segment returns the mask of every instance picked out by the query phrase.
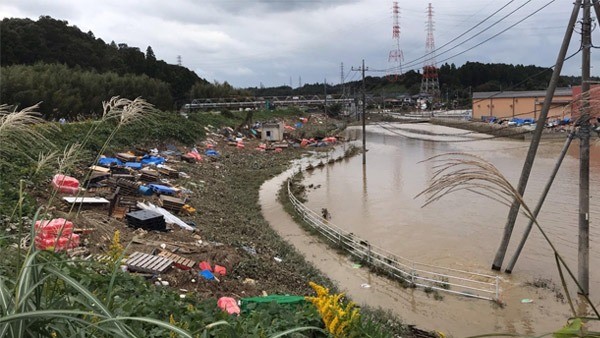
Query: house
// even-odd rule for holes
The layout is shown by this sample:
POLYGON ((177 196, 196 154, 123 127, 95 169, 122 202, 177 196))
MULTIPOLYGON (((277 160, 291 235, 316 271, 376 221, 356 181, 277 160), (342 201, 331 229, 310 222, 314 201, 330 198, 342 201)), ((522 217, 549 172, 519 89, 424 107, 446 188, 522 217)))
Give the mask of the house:
POLYGON ((261 140, 266 141, 270 141, 279 142, 283 140, 284 126, 283 122, 278 122, 276 123, 263 123, 262 126, 261 136, 261 140))

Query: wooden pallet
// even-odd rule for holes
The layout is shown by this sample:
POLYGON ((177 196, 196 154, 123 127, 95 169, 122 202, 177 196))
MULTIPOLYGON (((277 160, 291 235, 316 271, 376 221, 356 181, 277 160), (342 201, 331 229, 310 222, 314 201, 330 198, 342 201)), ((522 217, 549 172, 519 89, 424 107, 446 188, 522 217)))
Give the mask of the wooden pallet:
POLYGON ((120 178, 116 180, 116 184, 120 189, 120 194, 123 195, 133 195, 135 196, 139 195, 139 185, 134 181, 120 178))
POLYGON ((96 254, 91 257, 92 260, 97 262, 104 263, 109 263, 113 262, 113 261, 111 257, 112 256, 100 254, 96 254))
POLYGON ((180 198, 173 197, 165 195, 161 195, 160 198, 160 204, 163 208, 176 213, 179 213, 184 205, 185 205, 185 200, 180 198))
POLYGON ((101 187, 91 187, 87 189, 87 192, 91 193, 100 194, 105 194, 110 193, 112 192, 112 188, 108 186, 103 186, 101 187))
POLYGON ((156 274, 161 274, 165 272, 170 268, 173 263, 173 260, 162 256, 156 256, 139 252, 135 252, 131 255, 130 255, 126 262, 129 271, 133 271, 156 274))
POLYGON ((162 175, 164 175, 171 178, 179 178, 179 173, 178 171, 174 169, 169 167, 164 166, 160 168, 158 168, 158 172, 162 175))
POLYGON ((175 266, 183 270, 188 270, 194 267, 195 266, 195 262, 191 260, 173 253, 169 251, 165 250, 161 250, 158 254, 160 256, 173 260, 175 266))
POLYGON ((141 177, 140 175, 140 181, 148 183, 157 182, 159 179, 160 175, 158 171, 151 169, 144 169, 140 170, 141 177))

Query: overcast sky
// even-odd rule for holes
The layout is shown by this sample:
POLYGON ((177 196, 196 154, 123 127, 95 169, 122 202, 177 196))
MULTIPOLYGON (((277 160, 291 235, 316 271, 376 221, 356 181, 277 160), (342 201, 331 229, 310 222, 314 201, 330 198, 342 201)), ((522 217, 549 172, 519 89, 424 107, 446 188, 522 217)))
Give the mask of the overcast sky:
MULTIPOLYGON (((322 83, 326 77, 328 83, 336 84, 341 82, 341 63, 343 63, 346 81, 358 79, 360 74, 349 71, 364 59, 369 70, 384 70, 397 65, 388 61, 389 52, 397 47, 392 35, 393 17, 391 0, 149 0, 142 1, 121 0, 1 0, 0 17, 38 18, 41 14, 64 20, 86 32, 91 31, 106 42, 126 43, 143 51, 151 45, 156 57, 174 65, 180 55, 182 64, 209 81, 226 81, 236 87, 291 85, 296 88, 300 83, 322 83)), ((434 34, 438 64, 446 62, 459 66, 468 61, 548 66, 555 62, 573 6, 572 0, 432 0, 435 25, 434 34), (547 7, 508 31, 471 50, 467 50, 523 19, 548 3, 547 7), (462 34, 508 3, 506 8, 445 48, 439 48, 462 34), (504 17, 508 16, 490 29, 485 29, 504 17), (477 34, 471 41, 460 43, 477 34)), ((400 9, 400 47, 404 56, 403 71, 421 68, 425 53, 427 9, 429 1, 403 0, 398 2, 400 9)), ((562 74, 580 75, 581 54, 566 62, 562 74)), ((576 33, 572 39, 570 53, 578 50, 581 36, 576 33)), ((592 66, 600 61, 597 50, 592 50, 592 66)), ((592 34, 600 47, 600 29, 592 34)), ((386 73, 373 71, 368 75, 382 75, 386 73)), ((592 68, 592 75, 598 75, 598 69, 592 68)))

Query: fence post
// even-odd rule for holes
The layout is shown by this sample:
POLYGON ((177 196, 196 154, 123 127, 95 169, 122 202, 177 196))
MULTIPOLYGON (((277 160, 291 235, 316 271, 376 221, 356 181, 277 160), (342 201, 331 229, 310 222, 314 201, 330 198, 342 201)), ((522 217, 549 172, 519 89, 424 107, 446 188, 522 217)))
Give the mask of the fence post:
POLYGON ((411 282, 414 286, 415 282, 415 271, 414 262, 411 262, 412 267, 411 272, 411 282))
POLYGON ((499 278, 500 277, 496 276, 495 281, 495 292, 496 300, 499 300, 499 278))

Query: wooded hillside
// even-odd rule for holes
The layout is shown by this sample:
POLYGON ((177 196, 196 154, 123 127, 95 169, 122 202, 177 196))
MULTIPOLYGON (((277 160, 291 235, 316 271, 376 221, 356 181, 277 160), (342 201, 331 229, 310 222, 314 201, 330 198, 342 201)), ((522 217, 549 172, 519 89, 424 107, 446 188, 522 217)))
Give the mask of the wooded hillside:
MULTIPOLYGON (((85 33, 75 26, 71 26, 65 21, 43 16, 36 21, 30 19, 6 18, 0 22, 1 66, 0 103, 15 104, 23 107, 42 102, 40 110, 48 118, 85 116, 96 113, 101 107, 101 100, 117 95, 131 98, 142 96, 162 110, 175 110, 195 98, 288 95, 340 94, 353 95, 360 92, 362 85, 359 74, 349 74, 346 86, 318 83, 306 84, 299 88, 286 86, 237 89, 226 83, 209 83, 187 68, 157 60, 152 47, 148 46, 144 53, 137 47, 112 41, 108 43, 94 36, 92 31, 85 33)), ((459 67, 447 63, 440 66, 438 71, 442 101, 456 101, 461 106, 469 106, 472 91, 541 90, 546 88, 552 73, 551 69, 531 65, 485 64, 477 62, 468 62, 459 67)), ((366 76, 366 91, 375 96, 395 97, 405 94, 419 94, 422 75, 417 71, 411 70, 398 77, 366 76)), ((562 76, 558 86, 578 85, 581 77, 562 76)))

